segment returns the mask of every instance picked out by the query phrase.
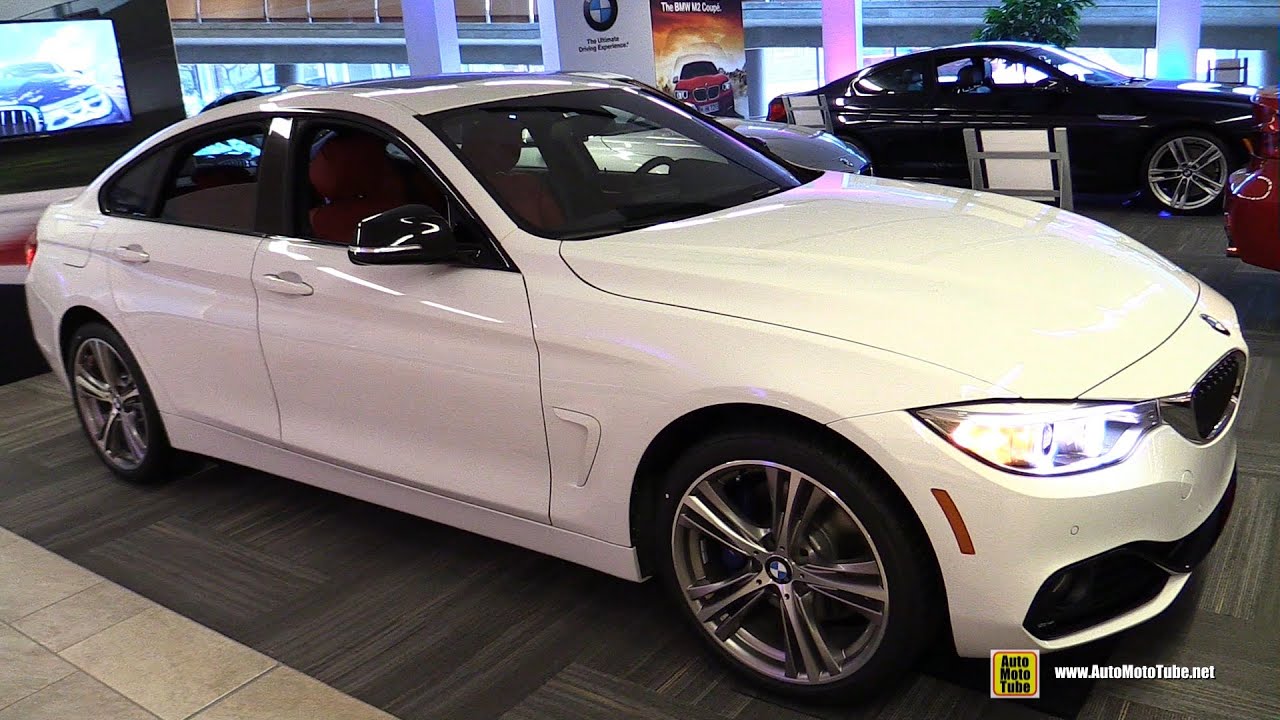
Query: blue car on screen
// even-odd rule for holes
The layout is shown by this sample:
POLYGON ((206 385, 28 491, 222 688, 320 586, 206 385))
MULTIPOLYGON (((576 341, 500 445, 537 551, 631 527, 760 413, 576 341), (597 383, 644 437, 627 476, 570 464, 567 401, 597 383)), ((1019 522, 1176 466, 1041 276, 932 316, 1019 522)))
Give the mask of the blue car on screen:
POLYGON ((122 122, 128 120, 105 90, 81 73, 67 70, 53 62, 39 61, 0 64, 0 137, 54 132, 77 127, 122 122))

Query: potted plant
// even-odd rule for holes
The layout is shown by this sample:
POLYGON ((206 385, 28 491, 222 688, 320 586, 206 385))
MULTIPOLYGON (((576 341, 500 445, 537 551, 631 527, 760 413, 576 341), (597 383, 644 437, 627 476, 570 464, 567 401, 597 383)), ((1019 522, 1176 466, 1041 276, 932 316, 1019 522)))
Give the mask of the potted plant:
POLYGON ((1080 31, 1080 19, 1083 9, 1096 6, 1096 0, 1003 0, 1000 6, 988 8, 984 14, 984 25, 975 32, 974 39, 982 41, 1020 41, 1047 44, 1065 48, 1075 43, 1080 31))

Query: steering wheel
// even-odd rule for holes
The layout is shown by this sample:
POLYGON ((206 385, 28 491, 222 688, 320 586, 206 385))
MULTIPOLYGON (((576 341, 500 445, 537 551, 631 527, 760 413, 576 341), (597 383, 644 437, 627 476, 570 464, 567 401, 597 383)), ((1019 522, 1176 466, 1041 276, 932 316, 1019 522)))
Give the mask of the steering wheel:
POLYGON ((668 156, 656 156, 644 162, 635 172, 635 174, 646 174, 650 173, 655 169, 662 166, 672 167, 674 163, 674 159, 668 156))

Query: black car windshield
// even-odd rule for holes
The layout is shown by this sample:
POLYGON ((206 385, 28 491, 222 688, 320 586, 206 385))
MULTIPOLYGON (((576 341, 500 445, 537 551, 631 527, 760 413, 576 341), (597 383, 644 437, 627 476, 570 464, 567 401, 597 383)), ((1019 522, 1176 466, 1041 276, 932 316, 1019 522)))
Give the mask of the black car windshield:
POLYGON ((420 120, 436 133, 453 151, 518 225, 535 235, 562 240, 578 240, 609 235, 728 209, 799 185, 820 175, 795 168, 787 169, 713 123, 694 116, 666 97, 636 87, 574 91, 501 101, 421 116, 420 120))
POLYGON ((688 80, 703 76, 714 75, 719 73, 718 67, 713 63, 709 61, 694 61, 686 64, 682 67, 680 75, 680 80, 688 80))
POLYGON ((1090 85, 1101 85, 1105 86, 1120 85, 1130 82, 1132 78, 1081 56, 1063 50, 1043 48, 1033 51, 1034 56, 1063 73, 1090 85))

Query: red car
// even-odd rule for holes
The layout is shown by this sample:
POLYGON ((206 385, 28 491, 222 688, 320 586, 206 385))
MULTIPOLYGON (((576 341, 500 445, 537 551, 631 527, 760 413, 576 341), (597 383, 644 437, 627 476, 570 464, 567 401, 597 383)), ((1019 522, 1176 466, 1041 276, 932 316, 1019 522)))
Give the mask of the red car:
POLYGON ((681 68, 675 87, 675 97, 701 112, 709 115, 722 116, 735 114, 733 89, 731 80, 714 62, 703 60, 686 62, 681 68))
POLYGON ((1258 133, 1252 144, 1252 155, 1247 166, 1232 174, 1229 183, 1229 192, 1226 196, 1226 228, 1229 246, 1226 254, 1257 266, 1280 270, 1280 94, 1275 87, 1258 92, 1254 99, 1254 115, 1258 124, 1258 133))

